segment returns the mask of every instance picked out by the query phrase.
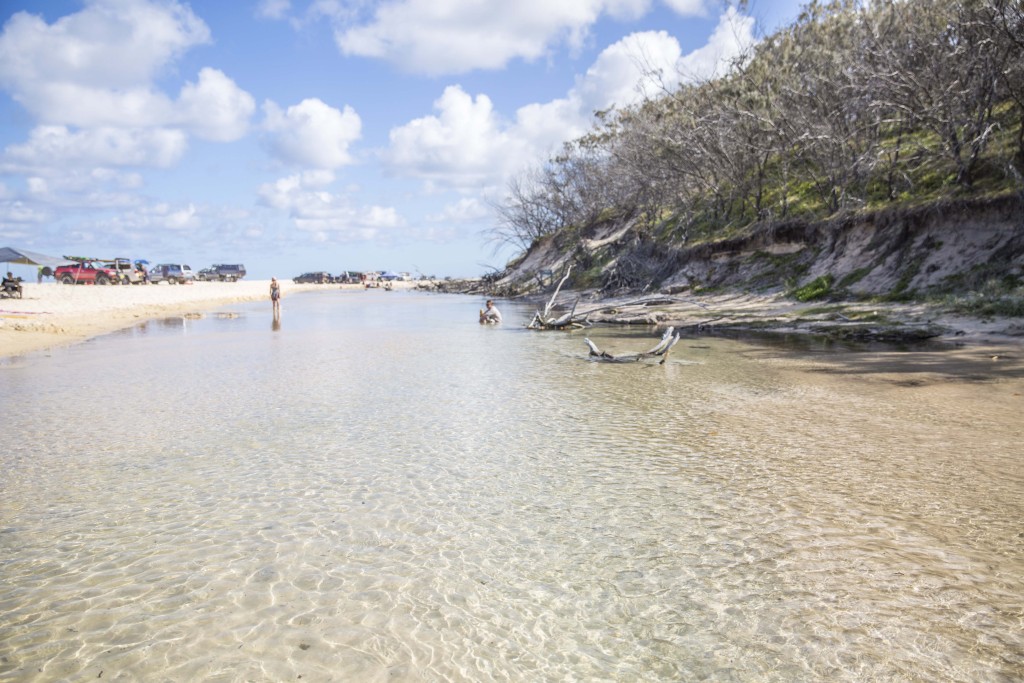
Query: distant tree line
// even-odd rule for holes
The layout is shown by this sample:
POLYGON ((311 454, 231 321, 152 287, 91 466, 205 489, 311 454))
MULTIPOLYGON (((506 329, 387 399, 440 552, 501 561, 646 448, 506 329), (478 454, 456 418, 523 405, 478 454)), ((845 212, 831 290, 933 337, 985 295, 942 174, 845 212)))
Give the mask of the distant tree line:
POLYGON ((820 219, 845 211, 932 200, 953 195, 997 194, 1024 188, 1024 7, 1019 0, 836 0, 808 4, 795 24, 762 40, 721 78, 682 85, 630 107, 597 113, 597 124, 588 134, 565 145, 559 155, 511 180, 506 197, 496 206, 499 219, 492 235, 525 251, 539 239, 554 235, 567 244, 586 227, 605 220, 638 220, 648 225, 655 239, 679 244, 724 235, 753 223, 797 218, 820 219))

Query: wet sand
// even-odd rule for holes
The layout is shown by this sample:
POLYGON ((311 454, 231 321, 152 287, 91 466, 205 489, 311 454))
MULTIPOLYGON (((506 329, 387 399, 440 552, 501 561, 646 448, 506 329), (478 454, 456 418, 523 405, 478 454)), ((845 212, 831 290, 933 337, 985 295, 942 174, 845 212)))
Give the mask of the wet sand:
MULTIPOLYGON (((198 282, 188 285, 102 286, 23 283, 23 299, 0 298, 0 357, 7 357, 75 343, 131 326, 143 321, 168 316, 185 315, 232 303, 266 300, 270 312, 269 280, 246 280, 234 283, 198 282)), ((360 285, 297 284, 286 280, 282 282, 286 308, 288 296, 302 292, 341 289, 362 290, 360 285)), ((395 289, 416 287, 416 282, 398 282, 393 285, 395 289)))

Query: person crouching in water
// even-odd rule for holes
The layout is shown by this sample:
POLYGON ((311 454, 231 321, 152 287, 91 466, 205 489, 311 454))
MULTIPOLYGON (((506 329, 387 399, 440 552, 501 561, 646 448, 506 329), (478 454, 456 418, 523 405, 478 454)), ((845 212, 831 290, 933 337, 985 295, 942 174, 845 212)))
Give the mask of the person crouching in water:
POLYGON ((502 317, 500 312, 494 304, 493 300, 486 300, 486 309, 480 310, 480 323, 498 323, 502 322, 502 317))

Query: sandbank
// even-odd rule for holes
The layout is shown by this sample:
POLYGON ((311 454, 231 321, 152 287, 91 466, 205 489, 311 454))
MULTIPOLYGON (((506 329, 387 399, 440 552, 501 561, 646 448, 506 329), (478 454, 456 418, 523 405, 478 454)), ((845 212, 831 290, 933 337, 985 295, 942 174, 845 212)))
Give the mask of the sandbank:
MULTIPOLYGON (((51 282, 38 283, 24 282, 22 299, 0 298, 0 357, 8 357, 75 343, 132 326, 146 320, 197 313, 231 303, 266 300, 270 315, 269 280, 243 280, 238 282, 197 282, 187 285, 160 284, 124 286, 63 285, 51 282)), ((362 289, 361 285, 343 285, 298 284, 285 280, 281 282, 285 299, 296 293, 337 289, 362 289)), ((417 286, 416 282, 394 282, 394 289, 407 289, 417 286)))

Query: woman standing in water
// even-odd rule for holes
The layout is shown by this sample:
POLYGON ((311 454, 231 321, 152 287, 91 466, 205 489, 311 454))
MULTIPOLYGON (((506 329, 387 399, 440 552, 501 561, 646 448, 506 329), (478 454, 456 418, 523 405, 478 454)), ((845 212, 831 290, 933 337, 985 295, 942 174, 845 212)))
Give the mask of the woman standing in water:
POLYGON ((270 296, 272 303, 274 316, 280 315, 280 301, 282 293, 280 284, 276 279, 276 277, 272 277, 270 285, 270 296))

